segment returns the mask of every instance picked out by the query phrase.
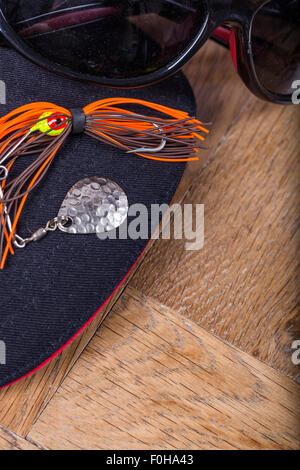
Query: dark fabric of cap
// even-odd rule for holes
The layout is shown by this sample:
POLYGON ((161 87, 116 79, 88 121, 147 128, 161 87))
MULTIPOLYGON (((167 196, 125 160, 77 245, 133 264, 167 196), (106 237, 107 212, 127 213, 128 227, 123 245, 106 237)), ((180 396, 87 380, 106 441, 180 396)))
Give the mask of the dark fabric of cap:
MULTIPOLYGON (((96 235, 70 235, 58 231, 50 234, 40 242, 32 244, 10 256, 4 270, 0 272, 0 341, 6 352, 6 364, 0 364, 0 386, 4 386, 28 374, 49 358, 72 338, 103 304, 126 275, 145 247, 148 240, 99 240, 96 235)), ((103 176, 117 182, 127 194, 130 204, 141 203, 150 208, 151 204, 170 203, 184 171, 184 164, 158 162, 127 154, 84 135, 70 135, 67 142, 57 155, 46 177, 27 199, 17 232, 25 238, 56 215, 67 192, 77 181, 90 176, 103 176)), ((6 104, 0 104, 0 116, 22 105, 37 101, 49 101, 70 109, 81 108, 94 101, 115 96, 130 97, 148 100, 186 111, 193 115, 195 111, 192 91, 182 74, 178 74, 161 83, 145 88, 126 90, 102 88, 77 82, 54 75, 31 63, 9 48, 0 48, 0 79, 6 84, 6 104)), ((18 172, 26 167, 31 160, 29 156, 18 163, 18 172)))

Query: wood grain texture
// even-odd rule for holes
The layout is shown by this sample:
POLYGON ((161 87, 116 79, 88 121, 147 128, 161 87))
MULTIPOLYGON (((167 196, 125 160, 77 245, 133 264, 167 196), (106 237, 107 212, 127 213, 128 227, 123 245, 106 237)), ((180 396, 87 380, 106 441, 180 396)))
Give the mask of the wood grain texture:
POLYGON ((0 427, 0 451, 15 450, 39 450, 39 447, 15 434, 12 432, 0 427))
POLYGON ((295 397, 299 391, 299 385, 251 356, 226 344, 193 322, 177 314, 129 288, 115 306, 113 312, 93 339, 29 434, 31 439, 50 449, 192 449, 196 448, 215 449, 299 449, 300 439, 300 410, 295 405, 295 397))
POLYGON ((300 119, 299 106, 284 107, 268 104, 253 98, 218 148, 213 160, 205 167, 186 195, 184 203, 205 203, 205 245, 201 251, 185 251, 185 240, 157 241, 131 283, 133 287, 154 298, 217 335, 294 378, 299 378, 299 367, 292 364, 292 342, 300 339, 299 292, 299 257, 300 233, 299 228, 300 170, 299 129, 300 119))

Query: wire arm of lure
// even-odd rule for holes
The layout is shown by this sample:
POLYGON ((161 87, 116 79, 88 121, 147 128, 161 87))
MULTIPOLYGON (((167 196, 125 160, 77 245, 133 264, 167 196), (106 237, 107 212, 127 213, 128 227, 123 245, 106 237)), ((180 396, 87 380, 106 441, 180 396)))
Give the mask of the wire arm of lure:
MULTIPOLYGON (((4 194, 2 189, 2 185, 0 183, 0 209, 3 205, 3 211, 7 216, 7 222, 10 233, 12 229, 11 217, 7 214, 7 208, 5 204, 4 203, 4 194)), ((7 179, 8 173, 9 173, 7 168, 3 165, 0 165, 0 182, 1 183, 7 179), (3 172, 3 176, 1 173, 1 172, 3 172)))
POLYGON ((5 161, 19 148, 24 141, 28 138, 32 131, 33 130, 29 130, 15 145, 0 161, 0 165, 2 166, 5 161))
MULTIPOLYGON (((7 241, 8 239, 8 234, 5 226, 7 223, 7 226, 10 234, 12 231, 12 222, 10 217, 8 213, 6 205, 4 203, 4 194, 2 188, 2 182, 5 181, 8 175, 8 170, 5 166, 1 165, 0 166, 0 207, 1 219, 0 223, 1 229, 3 225, 4 227, 4 233, 6 237, 7 241), (3 172, 3 175, 1 175, 1 172, 3 172), (5 217, 6 219, 6 224, 5 223, 5 217)), ((9 247, 11 254, 14 254, 13 247, 12 249, 11 243, 9 247)))

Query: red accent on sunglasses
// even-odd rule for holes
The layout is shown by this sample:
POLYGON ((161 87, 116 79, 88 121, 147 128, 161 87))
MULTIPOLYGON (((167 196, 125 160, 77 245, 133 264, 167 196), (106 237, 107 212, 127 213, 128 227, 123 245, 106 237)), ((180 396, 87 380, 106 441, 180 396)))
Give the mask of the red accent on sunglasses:
POLYGON ((216 28, 213 34, 213 37, 227 44, 230 48, 233 62, 236 72, 238 72, 237 55, 237 48, 234 30, 232 28, 228 28, 221 26, 217 28, 216 28))

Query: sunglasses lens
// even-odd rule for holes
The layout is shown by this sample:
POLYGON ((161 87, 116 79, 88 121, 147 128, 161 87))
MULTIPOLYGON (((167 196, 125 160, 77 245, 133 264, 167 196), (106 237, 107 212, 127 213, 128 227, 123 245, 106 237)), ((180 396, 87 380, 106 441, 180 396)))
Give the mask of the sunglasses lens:
POLYGON ((299 0, 278 0, 269 2, 259 10, 254 18, 252 28, 252 51, 254 64, 257 76, 261 84, 272 93, 287 95, 293 93, 293 82, 300 79, 300 4, 299 0))
POLYGON ((155 71, 177 59, 196 37, 207 17, 206 1, 190 0, 111 0, 104 1, 79 0, 11 0, 2 2, 4 12, 9 23, 26 42, 39 54, 57 64, 79 73, 112 80, 139 77, 155 71))

